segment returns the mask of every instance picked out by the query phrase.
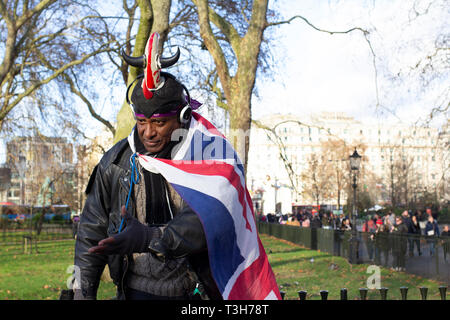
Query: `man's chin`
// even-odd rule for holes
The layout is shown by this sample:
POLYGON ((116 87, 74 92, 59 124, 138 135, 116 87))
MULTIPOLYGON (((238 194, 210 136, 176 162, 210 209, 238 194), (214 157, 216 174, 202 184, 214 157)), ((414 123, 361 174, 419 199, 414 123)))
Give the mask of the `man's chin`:
POLYGON ((160 152, 163 149, 164 145, 160 143, 155 144, 149 143, 144 143, 144 148, 145 148, 147 152, 152 153, 152 154, 160 152))

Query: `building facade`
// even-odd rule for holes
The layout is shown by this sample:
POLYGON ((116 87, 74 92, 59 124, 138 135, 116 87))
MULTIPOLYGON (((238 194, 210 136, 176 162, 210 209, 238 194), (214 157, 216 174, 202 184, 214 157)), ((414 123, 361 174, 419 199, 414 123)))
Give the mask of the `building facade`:
POLYGON ((67 138, 43 137, 17 137, 6 143, 6 161, 5 166, 11 169, 11 182, 7 192, 5 201, 21 204, 43 205, 39 202, 66 202, 72 191, 76 190, 76 174, 74 154, 72 144, 67 142, 67 138), (55 194, 55 187, 57 183, 66 187, 65 193, 55 194))
POLYGON ((291 212, 293 204, 326 204, 336 209, 346 203, 349 192, 349 177, 348 158, 355 147, 363 157, 363 166, 358 179, 362 190, 369 194, 374 203, 384 205, 409 205, 425 194, 433 194, 441 202, 449 202, 448 184, 449 150, 449 141, 448 124, 441 129, 402 125, 364 124, 345 114, 336 112, 315 114, 304 117, 292 115, 271 115, 259 120, 259 126, 253 125, 250 136, 250 148, 248 157, 247 180, 258 209, 265 214, 279 210, 285 213, 291 212))

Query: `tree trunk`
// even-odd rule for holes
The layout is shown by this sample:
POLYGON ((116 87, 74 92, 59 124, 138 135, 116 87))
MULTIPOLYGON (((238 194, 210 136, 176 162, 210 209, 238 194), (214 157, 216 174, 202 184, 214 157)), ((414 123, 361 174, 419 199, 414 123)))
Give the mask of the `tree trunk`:
POLYGON ((251 123, 251 105, 250 101, 251 97, 251 92, 243 93, 243 88, 233 88, 231 96, 232 97, 229 101, 230 133, 227 137, 233 145, 241 161, 246 173, 247 165, 247 159, 249 148, 249 143, 251 123))
POLYGON ((215 11, 208 6, 208 1, 204 0, 193 0, 198 10, 200 33, 206 47, 213 58, 227 104, 230 118, 230 139, 240 158, 246 172, 249 143, 249 138, 251 123, 251 98, 255 82, 259 53, 264 31, 267 26, 267 19, 266 19, 268 0, 254 0, 253 3, 251 19, 246 33, 242 38, 232 24, 223 17, 219 16, 215 11), (235 54, 238 68, 234 76, 230 75, 230 69, 223 50, 216 36, 213 32, 210 23, 212 21, 221 32, 225 35, 235 54))

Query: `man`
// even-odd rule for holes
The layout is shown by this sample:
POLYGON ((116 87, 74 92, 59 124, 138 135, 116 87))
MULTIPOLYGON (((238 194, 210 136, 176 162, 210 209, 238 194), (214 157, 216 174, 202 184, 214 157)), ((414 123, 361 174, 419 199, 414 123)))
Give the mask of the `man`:
POLYGON ((444 225, 443 230, 443 231, 441 234, 441 243, 443 248, 444 256, 444 261, 447 261, 447 256, 449 256, 450 250, 450 234, 449 225, 444 225))
POLYGON ((430 252, 430 256, 432 256, 435 254, 436 238, 440 236, 440 230, 438 224, 431 214, 431 212, 428 217, 428 221, 426 225, 424 230, 427 241, 428 244, 429 242, 430 252))
POLYGON ((406 235, 408 231, 407 226, 405 225, 402 217, 395 217, 395 224, 393 227, 391 232, 394 238, 392 240, 393 264, 394 270, 399 271, 405 271, 405 257, 407 249, 407 242, 406 235))
POLYGON ((373 261, 374 247, 374 235, 376 231, 376 224, 373 219, 369 216, 363 225, 363 227, 362 232, 363 232, 362 236, 365 242, 369 258, 369 260, 373 261))
MULTIPOLYGON (((100 277, 105 264, 109 264, 110 274, 117 288, 118 299, 147 300, 195 299, 199 297, 212 299, 233 298, 253 299, 259 297, 255 292, 264 287, 264 297, 279 298, 279 291, 262 247, 258 248, 257 256, 243 253, 254 249, 257 238, 253 220, 243 227, 254 231, 241 237, 235 236, 233 232, 240 232, 227 214, 237 214, 232 210, 224 212, 224 199, 245 198, 245 185, 232 184, 239 192, 235 195, 222 195, 213 192, 226 188, 229 180, 215 180, 209 185, 196 181, 208 176, 210 172, 223 167, 223 162, 213 166, 202 163, 194 167, 182 162, 178 168, 173 160, 185 149, 190 150, 190 137, 203 133, 221 140, 215 128, 200 116, 191 112, 195 101, 191 100, 186 88, 172 75, 159 71, 159 67, 168 67, 178 60, 179 52, 171 58, 158 58, 158 34, 152 34, 148 41, 144 57, 123 57, 130 65, 146 68, 144 76, 137 77, 130 101, 136 120, 136 125, 129 137, 119 142, 108 151, 94 170, 87 187, 87 197, 81 218, 75 251, 75 264, 80 272, 79 288, 75 289, 75 299, 95 299, 100 277), (238 263, 252 266, 251 262, 245 263, 249 256, 254 258, 268 270, 268 285, 256 281, 251 293, 237 275, 246 271, 238 268, 238 263), (236 242, 236 238, 250 240, 251 246, 247 247, 238 242, 230 251, 227 246, 236 242), (189 129, 187 136, 175 134, 178 129, 189 129), (221 260, 222 256, 228 259, 228 265, 221 260), (205 188, 214 189, 210 194, 205 188), (226 273, 220 268, 228 268, 226 273)), ((246 198, 239 202, 247 209, 246 198)), ((247 273, 245 279, 252 279, 247 273)))
POLYGON ((407 227, 408 239, 409 255, 412 256, 413 256, 413 243, 414 237, 410 235, 414 233, 414 228, 410 214, 407 210, 404 210, 401 215, 402 216, 403 224, 407 227))
MULTIPOLYGON (((142 169, 138 161, 132 170, 136 175, 130 177, 130 162, 133 152, 128 139, 119 142, 108 151, 94 170, 86 191, 88 195, 79 226, 75 255, 75 265, 80 268, 81 276, 80 289, 75 291, 75 299, 95 299, 100 277, 106 262, 109 266, 110 274, 118 289, 118 299, 188 299, 200 280, 196 278, 197 274, 203 276, 201 283, 212 298, 220 297, 207 269, 197 273, 190 269, 197 264, 208 266, 205 238, 201 223, 196 215, 177 194, 161 175, 155 174, 142 169), (171 253, 168 259, 159 258, 163 250, 159 241, 163 241, 165 250, 171 253), (123 228, 122 220, 126 222, 126 228, 123 228)), ((176 144, 171 138, 173 132, 182 126, 179 115, 177 111, 187 105, 183 85, 172 76, 165 74, 161 77, 159 90, 153 91, 151 99, 146 99, 145 84, 156 79, 147 78, 147 73, 144 78, 140 78, 133 90, 131 97, 136 123, 132 138, 136 152, 154 157, 169 159, 173 148, 176 144)), ((156 37, 150 45, 157 45, 156 37)))

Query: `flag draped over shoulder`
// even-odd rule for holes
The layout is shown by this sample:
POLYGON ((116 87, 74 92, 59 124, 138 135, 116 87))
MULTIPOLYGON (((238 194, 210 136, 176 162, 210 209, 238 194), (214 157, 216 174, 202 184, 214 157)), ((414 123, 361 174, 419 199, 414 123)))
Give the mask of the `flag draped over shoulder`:
MULTIPOLYGON (((211 268, 213 277, 224 299, 251 300, 274 299, 281 299, 275 278, 264 249, 258 235, 255 223, 252 202, 246 186, 243 166, 237 154, 225 137, 207 120, 197 113, 193 112, 191 124, 186 136, 171 160, 153 158, 139 154, 139 162, 145 169, 162 175, 197 214, 202 223, 206 237, 211 268)), ((133 151, 134 143, 131 134, 128 140, 133 151)))

